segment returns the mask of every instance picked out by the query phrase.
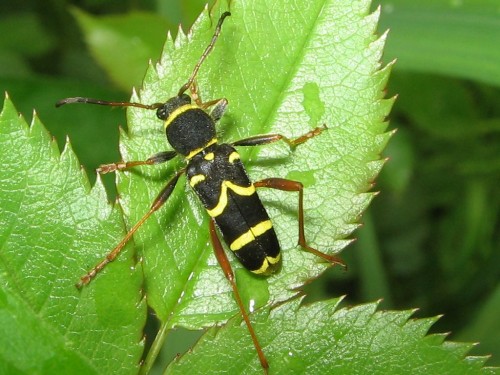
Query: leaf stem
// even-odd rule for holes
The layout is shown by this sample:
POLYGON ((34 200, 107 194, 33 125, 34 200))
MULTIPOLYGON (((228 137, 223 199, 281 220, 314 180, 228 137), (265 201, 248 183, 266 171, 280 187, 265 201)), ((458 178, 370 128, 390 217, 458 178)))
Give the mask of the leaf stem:
POLYGON ((144 362, 139 371, 139 375, 146 375, 150 373, 151 369, 163 346, 165 340, 169 331, 169 326, 166 322, 162 322, 159 330, 153 342, 144 362))

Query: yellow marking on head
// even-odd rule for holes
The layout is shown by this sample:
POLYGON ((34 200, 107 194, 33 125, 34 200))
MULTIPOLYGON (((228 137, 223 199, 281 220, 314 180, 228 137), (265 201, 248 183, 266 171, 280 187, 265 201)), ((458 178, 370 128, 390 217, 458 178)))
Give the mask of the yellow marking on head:
POLYGON ((204 159, 209 161, 213 160, 215 156, 213 152, 211 152, 207 153, 204 157, 204 159))
POLYGON ((270 271, 268 270, 270 266, 278 263, 281 259, 281 254, 279 254, 275 257, 267 256, 263 262, 261 267, 259 269, 251 271, 252 272, 256 274, 265 274, 270 271))
POLYGON ((199 109, 200 107, 195 104, 186 104, 174 110, 168 117, 165 121, 164 124, 164 129, 168 129, 167 128, 177 117, 183 113, 192 109, 199 109))
POLYGON ((234 151, 233 151, 229 156, 228 160, 229 160, 230 163, 235 163, 233 162, 240 159, 239 153, 238 155, 238 152, 234 151))
POLYGON ((205 175, 201 174, 197 174, 190 178, 189 183, 191 187, 193 187, 199 183, 205 180, 206 179, 205 175))
POLYGON ((190 152, 186 157, 188 159, 190 159, 202 151, 206 148, 213 144, 217 143, 217 138, 214 138, 207 143, 207 144, 200 148, 198 148, 190 152))
POLYGON ((264 221, 263 221, 256 225, 252 227, 246 232, 240 236, 230 244, 230 249, 233 251, 237 251, 249 243, 253 241, 257 237, 263 234, 272 228, 272 223, 269 219, 264 221))
POLYGON ((224 210, 227 205, 228 201, 227 189, 230 189, 239 195, 245 196, 249 196, 255 193, 255 188, 253 184, 247 187, 238 186, 229 181, 224 180, 221 186, 221 190, 219 200, 214 208, 210 209, 207 209, 208 214, 212 217, 216 217, 223 213, 224 210))

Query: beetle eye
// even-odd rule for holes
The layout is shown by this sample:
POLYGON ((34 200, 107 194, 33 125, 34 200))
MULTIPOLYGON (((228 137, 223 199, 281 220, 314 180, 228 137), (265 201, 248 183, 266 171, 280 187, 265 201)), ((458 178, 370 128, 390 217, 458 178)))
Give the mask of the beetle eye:
POLYGON ((157 117, 161 120, 165 120, 168 118, 169 114, 169 112, 166 104, 164 104, 164 105, 158 108, 156 114, 157 117))

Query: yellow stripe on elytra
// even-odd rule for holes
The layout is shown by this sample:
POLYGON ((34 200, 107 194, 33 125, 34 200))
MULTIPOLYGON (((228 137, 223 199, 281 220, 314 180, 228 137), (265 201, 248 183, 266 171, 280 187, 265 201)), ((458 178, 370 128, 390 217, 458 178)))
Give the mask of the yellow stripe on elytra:
POLYGON ((235 192, 236 194, 244 196, 249 196, 255 193, 255 188, 253 184, 247 187, 238 186, 229 181, 224 180, 222 183, 219 199, 215 207, 211 209, 207 209, 208 214, 212 217, 219 216, 224 210, 227 205, 228 201, 228 194, 227 190, 228 188, 235 192))
POLYGON ((164 123, 164 129, 165 129, 181 114, 189 110, 194 109, 199 109, 200 107, 195 104, 186 104, 174 110, 168 117, 164 123))
POLYGON ((270 219, 263 221, 256 225, 252 227, 246 232, 240 236, 230 244, 230 249, 233 251, 237 251, 246 245, 251 242, 257 237, 263 234, 273 227, 270 219))
POLYGON ((229 160, 230 163, 234 163, 234 161, 240 159, 240 158, 239 154, 235 151, 233 151, 229 156, 228 160, 229 160))
POLYGON ((270 265, 272 265, 276 264, 280 261, 281 257, 281 254, 279 254, 275 257, 267 256, 263 262, 261 267, 259 269, 251 271, 252 272, 256 274, 263 274, 267 272, 270 265))
POLYGON ((217 143, 217 138, 212 138, 214 139, 210 140, 207 144, 200 148, 198 148, 190 152, 186 157, 187 159, 191 159, 194 156, 202 151, 206 148, 213 144, 217 143))
POLYGON ((201 174, 197 174, 190 178, 189 182, 190 186, 194 188, 194 186, 203 181, 206 179, 205 175, 201 174))

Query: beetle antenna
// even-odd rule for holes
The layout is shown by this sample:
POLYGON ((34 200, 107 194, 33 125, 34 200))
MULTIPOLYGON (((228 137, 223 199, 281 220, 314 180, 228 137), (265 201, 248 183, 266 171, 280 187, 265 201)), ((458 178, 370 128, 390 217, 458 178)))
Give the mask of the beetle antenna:
POLYGON ((56 103, 56 108, 66 104, 81 103, 96 104, 101 105, 121 107, 137 107, 147 109, 156 109, 162 106, 162 103, 156 103, 148 105, 148 104, 135 103, 131 102, 114 102, 96 99, 83 97, 74 97, 70 98, 67 98, 60 100, 56 103))
POLYGON ((231 13, 227 11, 222 14, 218 22, 213 36, 209 44, 201 56, 199 61, 195 66, 191 75, 187 82, 181 87, 178 93, 178 96, 181 96, 193 83, 195 79, 199 69, 206 58, 212 50, 214 46, 216 41, 218 38, 221 31, 222 23, 224 22, 225 18, 231 15, 231 13))

